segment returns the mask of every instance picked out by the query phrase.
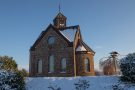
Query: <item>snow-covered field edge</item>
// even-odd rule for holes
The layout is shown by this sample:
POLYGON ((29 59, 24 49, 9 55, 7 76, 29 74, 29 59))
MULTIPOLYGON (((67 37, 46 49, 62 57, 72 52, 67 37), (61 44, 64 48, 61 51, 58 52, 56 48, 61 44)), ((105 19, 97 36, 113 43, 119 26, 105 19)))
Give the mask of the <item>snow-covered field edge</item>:
POLYGON ((26 89, 29 90, 135 90, 135 85, 133 84, 125 84, 120 82, 119 77, 120 76, 92 76, 88 77, 32 77, 26 78, 25 83, 26 81, 26 89), (78 89, 80 88, 87 88, 85 89, 78 89))

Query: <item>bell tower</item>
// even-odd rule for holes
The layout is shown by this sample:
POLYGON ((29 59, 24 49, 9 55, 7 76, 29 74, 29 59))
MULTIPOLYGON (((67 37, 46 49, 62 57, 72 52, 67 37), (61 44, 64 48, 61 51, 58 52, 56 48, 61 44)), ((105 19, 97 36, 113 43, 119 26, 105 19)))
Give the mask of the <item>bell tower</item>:
POLYGON ((62 28, 66 27, 66 19, 67 19, 60 11, 57 16, 54 18, 53 22, 55 27, 58 28, 62 28))

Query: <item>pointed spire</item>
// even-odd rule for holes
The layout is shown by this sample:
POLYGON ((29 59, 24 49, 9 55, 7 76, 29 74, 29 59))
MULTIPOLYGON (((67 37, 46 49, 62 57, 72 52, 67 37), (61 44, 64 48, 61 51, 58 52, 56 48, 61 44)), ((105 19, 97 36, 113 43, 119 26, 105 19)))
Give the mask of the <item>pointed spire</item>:
POLYGON ((61 28, 66 27, 66 18, 67 20, 66 16, 64 16, 61 12, 61 7, 59 2, 59 8, 58 6, 59 11, 57 15, 54 19, 53 22, 55 27, 57 28, 61 28))
POLYGON ((61 11, 60 2, 59 5, 59 14, 61 11))

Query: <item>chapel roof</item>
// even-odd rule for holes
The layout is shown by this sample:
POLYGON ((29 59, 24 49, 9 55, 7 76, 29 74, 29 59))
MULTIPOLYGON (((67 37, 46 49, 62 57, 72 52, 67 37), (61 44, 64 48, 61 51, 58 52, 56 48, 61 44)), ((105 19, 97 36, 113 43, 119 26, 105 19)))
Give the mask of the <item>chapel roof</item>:
MULTIPOLYGON (((72 47, 76 37, 76 33, 79 32, 80 32, 80 26, 79 25, 71 26, 66 26, 66 24, 65 25, 64 27, 56 27, 55 24, 54 25, 50 24, 47 28, 47 29, 41 32, 41 33, 33 45, 30 49, 31 51, 35 50, 36 46, 50 29, 51 28, 59 35, 67 42, 69 47, 72 47)), ((82 51, 86 51, 95 53, 88 45, 83 42, 82 37, 78 44, 76 48, 77 53, 78 52, 82 51)), ((65 16, 60 12, 59 12, 54 19, 54 23, 55 23, 55 19, 57 21, 62 19, 66 20, 67 19, 66 16, 65 16)), ((62 23, 56 22, 57 24, 61 24, 62 23)), ((80 35, 81 37, 81 32, 80 35)), ((66 23, 66 21, 64 22, 66 23)))
POLYGON ((54 19, 61 18, 65 18, 66 20, 66 16, 65 16, 60 12, 59 12, 54 19))
POLYGON ((75 25, 77 26, 72 26, 64 28, 59 30, 61 34, 71 42, 73 42, 75 38, 75 36, 79 28, 79 25, 75 25))
POLYGON ((95 53, 84 41, 80 40, 79 40, 76 50, 76 52, 91 52, 95 54, 95 53))
POLYGON ((56 28, 51 24, 50 24, 47 29, 41 32, 41 33, 33 45, 30 50, 34 50, 36 45, 38 44, 47 32, 48 32, 49 28, 53 28, 54 31, 58 34, 63 37, 63 39, 67 42, 69 46, 73 46, 74 39, 78 29, 79 29, 79 25, 67 27, 61 28, 60 29, 56 28))
POLYGON ((77 51, 87 51, 85 47, 83 46, 85 45, 79 45, 76 50, 77 51))

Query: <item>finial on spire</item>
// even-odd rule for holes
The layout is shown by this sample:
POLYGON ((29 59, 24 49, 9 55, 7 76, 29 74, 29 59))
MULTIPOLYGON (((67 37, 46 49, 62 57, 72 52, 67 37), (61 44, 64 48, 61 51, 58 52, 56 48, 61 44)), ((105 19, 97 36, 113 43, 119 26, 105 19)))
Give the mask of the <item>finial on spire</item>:
POLYGON ((60 2, 59 5, 59 14, 61 11, 60 2))

